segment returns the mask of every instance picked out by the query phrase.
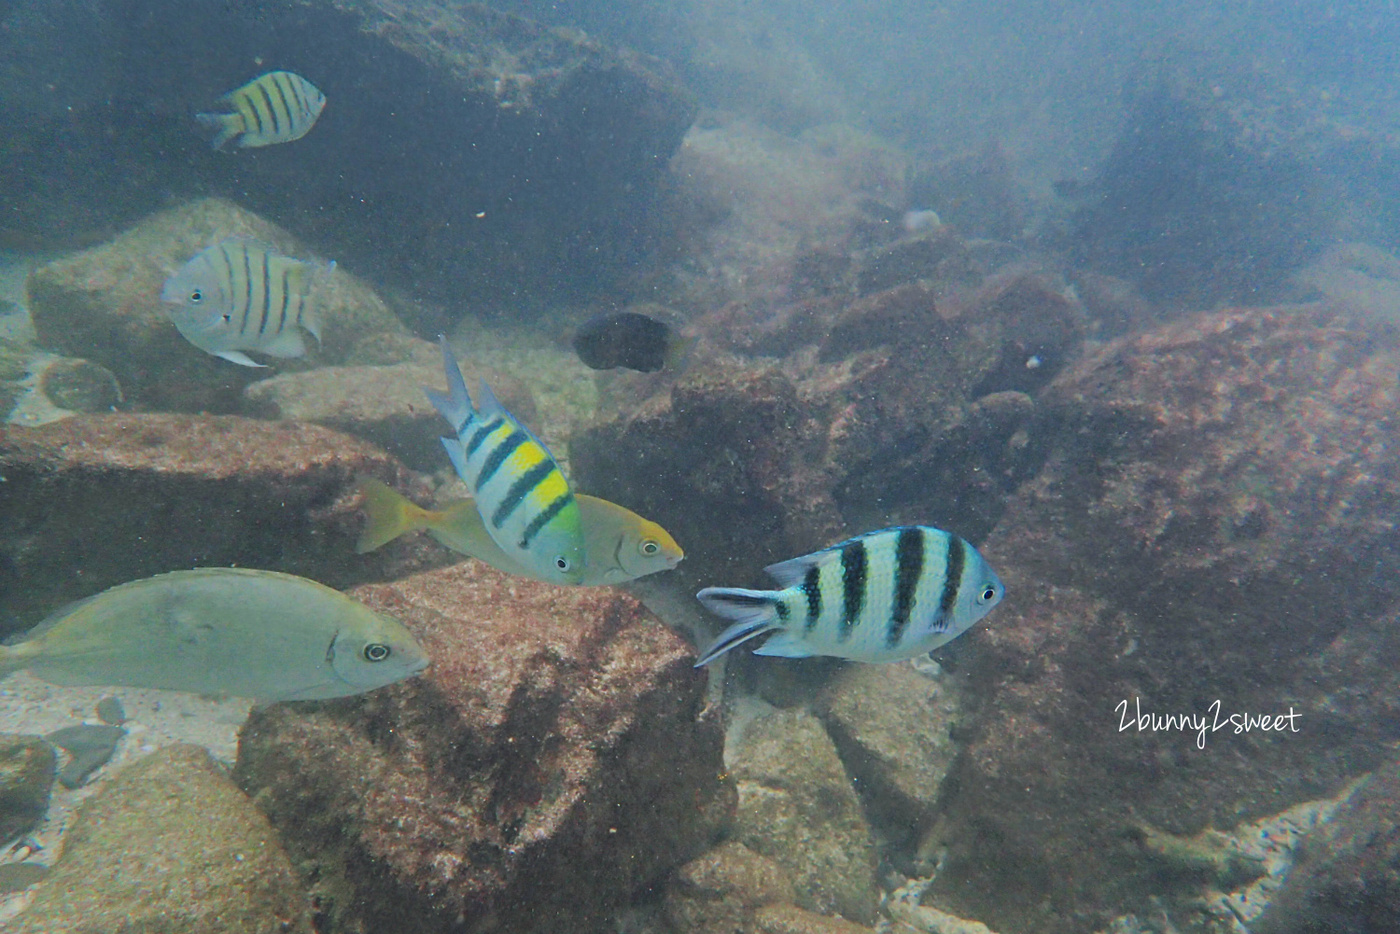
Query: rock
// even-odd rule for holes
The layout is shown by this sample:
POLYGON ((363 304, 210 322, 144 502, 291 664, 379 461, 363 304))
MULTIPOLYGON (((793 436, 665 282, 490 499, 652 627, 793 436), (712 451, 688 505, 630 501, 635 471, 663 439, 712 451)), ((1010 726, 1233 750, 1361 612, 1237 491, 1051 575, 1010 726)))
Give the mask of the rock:
MULTIPOLYGON (((439 438, 450 431, 447 424, 426 399, 424 387, 441 389, 445 384, 439 350, 432 348, 437 364, 403 363, 385 366, 327 367, 305 372, 283 374, 251 384, 244 392, 250 410, 268 417, 313 422, 371 441, 414 469, 430 473, 449 466, 439 438)), ((527 385, 501 372, 467 364, 463 368, 469 391, 476 394, 480 380, 485 379, 512 415, 529 424, 535 417, 534 399, 527 385)))
POLYGON ((430 930, 594 931, 611 912, 708 847, 733 814, 733 788, 724 779, 719 724, 700 717, 706 678, 691 668, 694 652, 629 597, 604 588, 558 588, 500 574, 476 561, 351 591, 352 596, 403 621, 423 643, 434 662, 418 679, 346 702, 309 707, 272 706, 255 712, 241 733, 237 778, 323 880, 321 894, 337 929, 357 923, 384 934, 430 930))
POLYGON ((933 890, 941 907, 1001 930, 1039 930, 1051 934, 1100 929, 1124 913, 1154 916, 1144 891, 1187 913, 1208 881, 1248 876, 1248 865, 1192 872, 1165 871, 1159 847, 1144 846, 1142 826, 1185 840, 1336 793, 1352 777, 1375 768, 1397 738, 1397 683, 1400 541, 1390 517, 1400 496, 1400 455, 1392 441, 1400 350, 1316 308, 1231 309, 1197 316, 1106 347, 1068 368, 1036 398, 1037 420, 1055 445, 1038 477, 1022 486, 981 549, 1007 584, 1008 598, 964 646, 968 717, 959 733, 967 742, 946 784, 936 836, 949 853, 933 890), (1213 716, 1216 703, 1224 730, 1139 728, 1136 714, 1213 716), (1282 716, 1300 715, 1282 731, 1234 733, 1230 715, 1282 716))
POLYGON ((790 317, 766 325, 715 316, 695 324, 716 345, 727 326, 754 353, 782 353, 782 362, 740 360, 716 351, 670 386, 608 422, 574 435, 570 451, 575 480, 591 493, 623 503, 662 524, 688 547, 681 578, 696 585, 760 583, 760 567, 815 550, 851 535, 903 522, 937 524, 976 542, 995 524, 1009 491, 1037 467, 1044 450, 1033 435, 1034 398, 1076 354, 1084 329, 1078 309, 1040 275, 1000 276, 976 294, 941 306, 927 284, 904 285, 855 300, 828 298, 795 304, 790 317))
POLYGON ((59 408, 74 412, 100 413, 110 411, 124 398, 115 376, 105 367, 87 360, 61 357, 44 368, 39 379, 39 387, 49 401, 59 408))
POLYGON ((166 746, 122 769, 81 806, 65 838, 63 856, 35 889, 32 905, 6 926, 10 934, 95 934, 120 930, 194 934, 311 934, 309 903, 286 856, 266 820, 198 746, 166 746))
POLYGON ((760 908, 756 914, 756 930, 762 934, 872 934, 871 929, 840 918, 824 916, 787 904, 774 904, 760 908))
POLYGON ((59 773, 59 780, 66 788, 74 789, 82 786, 91 774, 111 760, 121 739, 128 734, 121 726, 80 724, 55 731, 44 736, 47 741, 67 752, 71 758, 59 773))
POLYGON ((754 912, 765 905, 791 903, 795 898, 793 883, 787 872, 771 860, 759 855, 738 842, 730 841, 715 848, 680 868, 668 883, 665 895, 665 917, 672 927, 687 934, 753 934, 756 928, 754 912))
POLYGON ((0 847, 33 829, 42 819, 47 810, 51 791, 56 775, 56 755, 52 747, 39 737, 0 733, 0 847))
MULTIPOLYGON (((239 389, 270 371, 231 364, 192 345, 176 330, 160 297, 165 280, 199 251, 230 236, 246 236, 265 242, 287 255, 310 260, 314 255, 285 230, 225 200, 204 199, 156 214, 105 243, 36 268, 28 279, 29 307, 40 345, 98 363, 114 373, 128 403, 141 408, 171 411, 228 413, 239 410, 239 389)), ((281 370, 343 361, 355 342, 368 335, 404 333, 404 327, 372 289, 341 268, 316 278, 308 300, 315 305, 323 321, 321 346, 309 337, 307 358, 272 361, 281 370)))
POLYGON ((961 717, 960 696, 949 678, 934 680, 905 665, 852 665, 841 669, 823 693, 821 701, 822 718, 846 768, 854 778, 868 812, 879 821, 887 839, 910 841, 934 816, 940 790, 958 749, 950 735, 961 717))
POLYGON ((0 617, 31 625, 62 604, 120 583, 179 568, 238 565, 298 573, 337 587, 449 559, 445 551, 427 542, 404 543, 356 559, 353 549, 362 521, 351 494, 356 475, 364 474, 403 485, 411 475, 380 449, 325 428, 292 422, 276 423, 233 417, 113 414, 77 416, 36 428, 9 426, 0 437, 0 459, 6 520, 0 527, 0 617))
POLYGON ((962 153, 916 166, 909 183, 908 197, 910 205, 937 211, 943 223, 957 228, 964 236, 1008 241, 1020 238, 1026 227, 1029 199, 1016 182, 1011 161, 1002 147, 993 141, 979 151, 962 153))
POLYGON ((1262 916, 1250 925, 1250 934, 1334 934, 1382 931, 1392 926, 1400 915, 1400 775, 1393 760, 1362 782, 1329 820, 1307 837, 1281 889, 1277 892, 1262 916))
MULTIPOLYGON (((1143 67, 1125 92, 1127 112, 1123 130, 1101 169, 1088 199, 1077 210, 1074 222, 1074 257, 1079 265, 1134 281, 1151 300, 1176 307, 1201 308, 1228 302, 1281 300, 1288 275, 1308 259, 1314 244, 1327 242, 1336 219, 1318 157, 1320 120, 1307 113, 1316 109, 1316 96, 1298 94, 1295 74, 1271 74, 1223 55, 1184 55, 1177 50, 1163 54, 1155 67, 1143 67)), ((1346 131, 1337 126, 1332 143, 1346 131)))
POLYGON ((822 914, 837 914, 859 923, 873 923, 880 896, 875 879, 876 853, 858 801, 832 742, 816 718, 797 709, 776 712, 749 723, 727 754, 731 773, 738 782, 739 806, 735 838, 750 849, 774 861, 792 875, 797 892, 797 906, 822 914))
POLYGON ((1300 283, 1316 290, 1332 303, 1353 311, 1360 316, 1365 325, 1400 325, 1400 258, 1371 245, 1363 243, 1334 244, 1296 274, 1296 278, 1300 283))
POLYGON ((45 0, 11 21, 0 43, 11 86, 53 88, 3 105, 3 115, 23 128, 0 151, 0 187, 17 194, 2 228, 8 240, 63 230, 62 246, 87 245, 176 200, 210 193, 271 218, 351 269, 445 303, 508 304, 513 312, 562 288, 574 296, 635 273, 637 258, 668 232, 666 211, 652 211, 668 161, 693 118, 696 105, 661 61, 606 45, 575 30, 553 29, 477 4, 383 0, 273 0, 228 8, 178 4, 153 15, 138 0, 45 0), (305 139, 263 149, 214 152, 191 118, 258 73, 270 36, 296 37, 295 51, 280 54, 328 95, 326 112, 305 139))

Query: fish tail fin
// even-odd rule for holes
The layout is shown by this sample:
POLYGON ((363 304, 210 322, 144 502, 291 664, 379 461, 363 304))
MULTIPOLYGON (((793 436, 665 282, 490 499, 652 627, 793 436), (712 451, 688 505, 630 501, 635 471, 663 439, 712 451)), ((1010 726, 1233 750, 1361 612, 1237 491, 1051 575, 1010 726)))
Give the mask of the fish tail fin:
POLYGON ((305 263, 298 267, 302 280, 300 285, 301 293, 308 298, 301 316, 301 327, 309 333, 322 345, 322 322, 320 306, 311 296, 337 268, 337 261, 331 260, 326 263, 305 263))
POLYGON ((685 335, 675 334, 668 342, 666 352, 664 356, 664 368, 669 370, 678 371, 683 370, 688 362, 698 340, 698 335, 685 335))
POLYGON ((711 587, 700 590, 696 597, 710 611, 736 621, 733 625, 722 632, 705 650, 695 664, 698 669, 737 646, 770 631, 782 628, 777 619, 779 599, 775 592, 730 588, 711 587))
POLYGON ((203 126, 219 130, 211 144, 213 149, 219 150, 230 140, 245 130, 243 117, 236 113, 228 114, 196 113, 196 120, 203 126))
POLYGON ((370 478, 360 478, 357 485, 364 498, 363 507, 367 515, 367 522, 356 544, 356 552, 362 554, 372 551, 408 532, 428 527, 431 517, 430 512, 418 506, 381 481, 370 478))
POLYGON ((475 412, 459 367, 448 345, 445 335, 439 334, 439 341, 443 356, 444 369, 449 391, 447 395, 431 390, 425 390, 432 405, 452 425, 455 432, 459 434, 475 412))

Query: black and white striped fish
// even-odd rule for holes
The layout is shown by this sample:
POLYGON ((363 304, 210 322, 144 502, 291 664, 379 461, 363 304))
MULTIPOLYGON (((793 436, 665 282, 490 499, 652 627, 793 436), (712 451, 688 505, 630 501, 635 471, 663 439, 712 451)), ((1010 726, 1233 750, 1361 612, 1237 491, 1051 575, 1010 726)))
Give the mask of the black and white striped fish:
POLYGON ((977 623, 1002 599, 1006 588, 975 547, 957 536, 932 527, 906 526, 866 533, 812 554, 775 564, 765 569, 784 589, 771 591, 711 587, 701 590, 696 597, 711 611, 736 621, 703 652, 695 667, 700 667, 742 643, 767 633, 776 632, 754 654, 789 657, 830 656, 866 662, 891 662, 918 656, 953 639, 977 623))
POLYGON ((451 425, 455 435, 440 438, 456 471, 472 493, 487 533, 511 560, 529 570, 533 577, 557 584, 576 585, 585 581, 587 554, 580 507, 549 449, 500 404, 483 380, 478 408, 472 403, 459 368, 444 337, 440 337, 448 393, 426 390, 430 402, 451 425))
POLYGON ((198 113, 195 118, 202 124, 220 130, 212 142, 213 148, 219 149, 236 136, 239 148, 252 148, 293 141, 305 136, 317 120, 326 103, 325 95, 303 77, 289 71, 272 71, 225 95, 220 99, 232 105, 234 113, 198 113))
POLYGON ((200 252, 165 282, 161 300, 172 305, 169 314, 181 334, 194 345, 214 355, 244 366, 262 367, 242 352, 254 351, 285 359, 305 354, 302 329, 320 341, 320 322, 308 299, 313 277, 329 272, 336 265, 311 263, 279 254, 266 244, 248 238, 232 237, 200 252))

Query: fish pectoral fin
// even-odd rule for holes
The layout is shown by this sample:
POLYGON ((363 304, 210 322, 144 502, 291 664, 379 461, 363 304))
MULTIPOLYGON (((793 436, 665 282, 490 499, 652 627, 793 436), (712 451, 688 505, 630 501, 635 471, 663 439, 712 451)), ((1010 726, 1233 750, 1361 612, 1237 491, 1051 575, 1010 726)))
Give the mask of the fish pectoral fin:
POLYGON ((239 365, 257 368, 266 368, 267 365, 258 363, 254 361, 241 352, 228 350, 229 351, 212 351, 213 355, 239 365))
POLYGON ((261 348, 262 352, 281 358, 291 358, 303 356, 305 352, 305 344, 300 334, 295 330, 286 330, 261 348))
POLYGON ((764 644, 753 650, 753 654, 758 655, 797 658, 811 657, 817 654, 805 645, 801 639, 788 632, 781 632, 768 639, 764 644))

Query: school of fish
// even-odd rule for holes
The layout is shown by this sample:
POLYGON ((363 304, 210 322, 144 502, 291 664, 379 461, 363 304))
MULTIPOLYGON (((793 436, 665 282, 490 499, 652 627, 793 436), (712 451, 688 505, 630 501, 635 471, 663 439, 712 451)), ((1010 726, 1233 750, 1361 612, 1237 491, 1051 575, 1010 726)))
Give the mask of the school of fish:
MULTIPOLYGON (((247 697, 263 702, 333 698, 369 691, 416 675, 430 664, 424 649, 404 626, 315 581, 276 572, 233 568, 210 568, 162 574, 111 588, 54 613, 18 644, 0 647, 0 677, 22 668, 53 684, 134 686, 247 697)), ((472 495, 441 510, 423 509, 378 480, 360 480, 367 520, 356 551, 369 552, 410 531, 424 530, 444 545, 504 572, 560 585, 613 586, 677 567, 685 552, 665 529, 618 504, 575 493, 549 449, 504 407, 484 383, 475 406, 445 337, 440 338, 447 392, 424 390, 453 433, 441 439, 449 461, 472 495)), ((869 663, 893 662, 926 653, 970 629, 1002 600, 1006 588, 975 547, 952 533, 926 526, 903 526, 872 532, 766 568, 779 590, 705 587, 696 596, 707 609, 733 622, 697 658, 699 668, 752 639, 767 637, 754 654, 789 657, 829 656, 869 663)), ((247 353, 291 359, 306 353, 305 333, 320 341, 321 321, 311 297, 315 281, 336 265, 289 257, 252 238, 231 235, 199 251, 165 281, 161 297, 178 332, 197 348, 240 366, 263 367, 247 353)), ((195 114, 200 124, 217 130, 211 145, 255 148, 296 141, 309 133, 325 107, 326 97, 300 74, 270 71, 223 96, 232 112, 195 114)), ((572 343, 582 362, 595 369, 627 368, 645 372, 678 366, 691 342, 665 322, 634 311, 590 318, 575 334, 572 343)))

